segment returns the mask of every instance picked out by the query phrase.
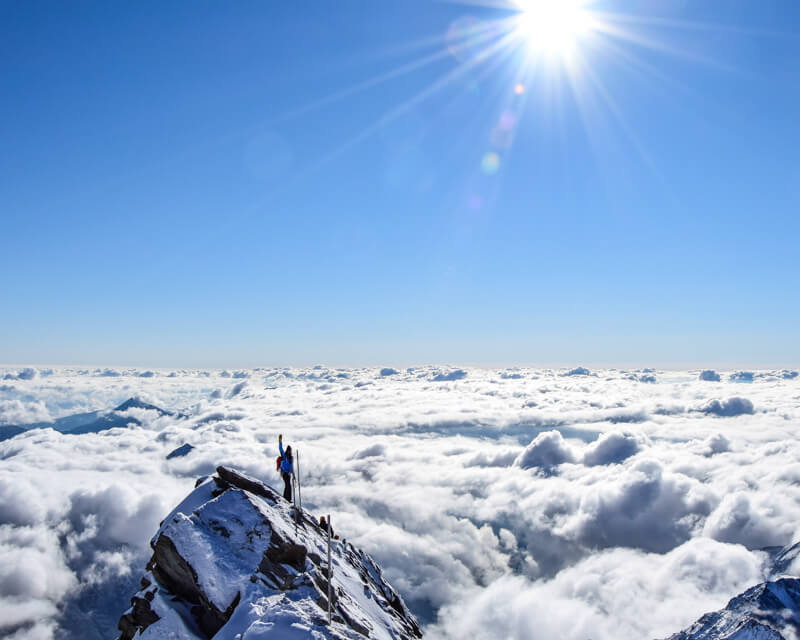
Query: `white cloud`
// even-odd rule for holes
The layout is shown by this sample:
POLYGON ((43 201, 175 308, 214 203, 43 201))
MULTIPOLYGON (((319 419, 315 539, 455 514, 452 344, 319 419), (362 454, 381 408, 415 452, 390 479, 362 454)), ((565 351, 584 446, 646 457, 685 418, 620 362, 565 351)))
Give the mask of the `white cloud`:
POLYGON ((43 638, 50 638, 54 628, 53 619, 57 614, 57 606, 78 583, 74 574, 69 570, 59 549, 56 533, 42 526, 32 527, 28 526, 20 527, 5 524, 0 526, 0 627, 0 635, 20 627, 30 633, 37 624, 41 627, 34 632, 43 638))
POLYGON ((32 637, 50 638, 57 623, 80 629, 81 611, 71 606, 75 594, 117 611, 109 612, 110 635, 149 554, 149 538, 170 507, 190 491, 196 478, 226 463, 277 486, 281 482, 274 470, 278 433, 299 452, 303 502, 317 514, 331 513, 336 532, 371 553, 428 626, 430 637, 561 637, 602 640, 666 636, 758 579, 763 544, 785 544, 800 538, 800 447, 794 429, 800 421, 800 380, 755 373, 744 400, 736 395, 743 389, 724 371, 715 385, 698 379, 697 372, 639 371, 634 375, 654 375, 656 383, 642 384, 628 371, 599 371, 563 377, 558 371, 463 369, 456 383, 434 380, 454 370, 424 366, 383 376, 374 368, 344 370, 320 368, 251 370, 237 380, 206 371, 113 370, 55 369, 52 375, 11 382, 0 390, 0 406, 10 415, 59 417, 73 413, 111 409, 133 395, 165 409, 189 414, 188 420, 135 409, 142 426, 74 437, 40 429, 0 443, 0 521, 6 538, 0 541, 8 594, 1 597, 3 634, 16 619, 32 637), (50 582, 18 573, 14 555, 53 575, 50 582), (188 455, 167 460, 166 455, 187 442, 195 448, 188 455), (572 621, 567 636, 555 632, 559 621, 572 621), (447 619, 431 627, 439 609, 447 619))
POLYGON ((561 572, 552 580, 532 582, 520 576, 506 576, 484 589, 473 589, 460 600, 448 605, 443 614, 443 622, 428 631, 431 638, 498 637, 513 640, 585 640, 589 638, 648 638, 669 636, 708 611, 724 606, 729 594, 738 592, 763 578, 761 558, 743 548, 697 538, 664 555, 639 553, 626 549, 616 549, 596 554, 561 572))
POLYGON ((3 376, 3 379, 8 380, 32 380, 38 375, 38 371, 35 368, 27 367, 17 371, 5 373, 3 376))
POLYGON ((46 422, 51 420, 51 415, 44 403, 40 401, 25 401, 17 399, 4 400, 0 399, 0 425, 22 425, 41 422, 46 422))
POLYGON ((554 430, 539 434, 515 460, 514 465, 526 469, 537 468, 547 472, 552 472, 557 466, 566 462, 573 462, 577 459, 575 454, 559 431, 554 430))
POLYGON ((753 403, 748 399, 739 397, 732 397, 725 400, 712 399, 698 410, 704 413, 711 414, 722 417, 733 417, 745 414, 752 414, 754 411, 753 403))
POLYGON ((642 438, 629 433, 621 432, 609 432, 602 435, 583 452, 583 463, 588 466, 615 464, 620 463, 639 452, 643 447, 642 438))
POLYGON ((431 379, 433 381, 440 382, 461 380, 467 377, 467 372, 462 369, 458 369, 447 372, 439 372, 434 375, 431 379))
POLYGON ((589 369, 582 367, 577 367, 560 374, 565 377, 572 376, 590 376, 595 375, 589 369))
POLYGON ((704 534, 717 540, 745 545, 749 548, 755 549, 781 545, 786 538, 787 530, 775 513, 775 504, 762 504, 760 508, 755 504, 747 492, 739 492, 725 496, 720 504, 709 517, 704 526, 704 534))
POLYGON ((730 451, 731 449, 731 442, 723 433, 718 433, 709 436, 703 443, 702 451, 703 455, 709 456, 730 451))

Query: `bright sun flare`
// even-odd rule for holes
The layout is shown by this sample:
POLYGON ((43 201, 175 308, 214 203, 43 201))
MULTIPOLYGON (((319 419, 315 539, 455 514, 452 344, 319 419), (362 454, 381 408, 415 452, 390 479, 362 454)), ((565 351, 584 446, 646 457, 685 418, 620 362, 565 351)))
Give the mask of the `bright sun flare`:
POLYGON ((520 8, 518 31, 526 40, 528 46, 532 51, 550 54, 568 54, 591 29, 591 20, 589 12, 584 7, 586 1, 576 0, 516 0, 520 8))

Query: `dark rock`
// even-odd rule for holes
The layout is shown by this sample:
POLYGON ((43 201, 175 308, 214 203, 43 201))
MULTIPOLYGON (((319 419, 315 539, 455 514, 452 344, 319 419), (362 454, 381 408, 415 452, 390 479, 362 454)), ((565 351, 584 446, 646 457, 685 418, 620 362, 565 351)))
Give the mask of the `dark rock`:
MULTIPOLYGON (((286 564, 292 567, 298 571, 304 571, 307 552, 306 546, 290 543, 286 543, 278 539, 277 543, 273 542, 264 554, 264 558, 274 564, 286 564)), ((263 571, 264 561, 258 568, 263 571)), ((273 534, 274 538, 278 538, 273 534)))
POLYGON ((177 457, 181 457, 185 456, 192 451, 195 447, 190 444, 186 443, 170 452, 166 457, 167 460, 172 459, 177 457))
MULTIPOLYGON (((136 634, 141 632, 151 625, 160 620, 159 616, 151 609, 150 605, 155 595, 156 588, 149 591, 145 591, 141 596, 138 594, 131 599, 131 609, 122 616, 118 625, 118 629, 121 633, 120 640, 132 640, 136 634)), ((150 586, 149 581, 146 581, 148 586, 150 586)))
POLYGON ((179 554, 172 540, 165 535, 160 534, 153 548, 155 552, 147 567, 159 583, 172 593, 176 594, 192 602, 198 601, 197 575, 194 570, 179 554))
POLYGON ((225 488, 229 486, 233 486, 267 499, 273 502, 276 502, 283 497, 266 485, 245 476, 223 466, 219 466, 216 471, 218 476, 215 480, 220 487, 225 488))

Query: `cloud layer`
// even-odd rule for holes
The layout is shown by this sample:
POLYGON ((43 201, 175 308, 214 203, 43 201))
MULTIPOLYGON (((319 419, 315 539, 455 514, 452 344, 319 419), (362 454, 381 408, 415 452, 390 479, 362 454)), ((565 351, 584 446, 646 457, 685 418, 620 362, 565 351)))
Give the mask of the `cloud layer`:
POLYGON ((278 433, 298 450, 304 507, 332 515, 336 531, 373 555, 425 624, 428 638, 480 637, 629 639, 669 635, 763 577, 765 557, 758 549, 800 540, 800 445, 796 440, 800 406, 800 380, 783 372, 740 372, 660 371, 413 368, 409 370, 317 368, 233 371, 85 369, 0 369, 0 424, 25 424, 114 407, 133 395, 177 414, 138 411, 139 426, 78 436, 37 428, 0 443, 0 635, 51 639, 60 627, 67 637, 109 638, 149 554, 148 542, 162 517, 191 489, 196 478, 226 463, 277 486, 274 468, 278 433), (167 456, 186 443, 185 455, 167 456))

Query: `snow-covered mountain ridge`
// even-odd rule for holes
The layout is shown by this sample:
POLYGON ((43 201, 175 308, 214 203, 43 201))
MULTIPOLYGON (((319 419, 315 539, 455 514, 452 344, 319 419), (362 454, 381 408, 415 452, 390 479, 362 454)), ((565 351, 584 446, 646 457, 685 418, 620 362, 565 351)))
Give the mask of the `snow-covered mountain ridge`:
POLYGON ((706 614, 688 628, 671 636, 667 640, 795 640, 800 637, 800 580, 794 577, 795 562, 800 554, 800 542, 783 548, 777 547, 763 550, 770 555, 770 581, 753 586, 730 600, 724 609, 706 614))
POLYGON ((30 430, 49 428, 64 434, 79 435, 104 431, 115 428, 133 425, 139 426, 141 422, 135 415, 131 415, 132 410, 153 412, 160 416, 174 416, 180 418, 184 416, 143 401, 138 397, 131 397, 124 402, 112 409, 74 414, 58 418, 53 421, 21 424, 0 424, 0 442, 30 430))
POLYGON ((200 479, 195 489, 162 523, 151 543, 153 554, 141 583, 142 588, 132 599, 132 607, 119 619, 120 640, 139 638, 171 638, 175 640, 284 638, 408 640, 423 637, 416 621, 399 595, 382 576, 381 568, 366 554, 345 541, 332 540, 332 579, 333 621, 328 626, 327 536, 316 520, 303 510, 295 522, 295 509, 269 486, 225 467, 218 467, 216 476, 200 479))
POLYGON ((690 627, 670 637, 666 640, 794 640, 800 636, 800 580, 787 577, 759 584, 732 599, 723 610, 706 614, 690 627))

